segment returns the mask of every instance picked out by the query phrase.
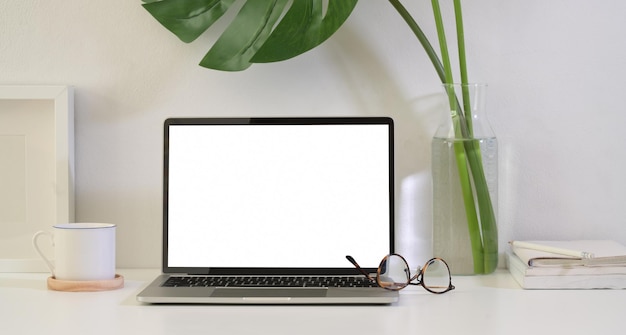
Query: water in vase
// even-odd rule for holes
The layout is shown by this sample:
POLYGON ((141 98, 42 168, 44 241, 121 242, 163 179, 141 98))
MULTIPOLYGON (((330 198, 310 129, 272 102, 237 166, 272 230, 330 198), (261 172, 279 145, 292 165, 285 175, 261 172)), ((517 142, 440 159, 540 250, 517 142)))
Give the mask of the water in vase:
MULTIPOLYGON (((497 150, 497 139, 493 137, 470 139, 441 138, 435 137, 432 142, 433 207, 433 255, 445 259, 448 263, 453 274, 472 274, 476 273, 474 266, 471 243, 469 236, 468 222, 460 184, 459 171, 456 160, 455 143, 462 143, 468 141, 475 141, 479 144, 484 172, 494 212, 497 208, 497 183, 498 177, 497 150)), ((492 256, 498 258, 497 254, 492 256)))

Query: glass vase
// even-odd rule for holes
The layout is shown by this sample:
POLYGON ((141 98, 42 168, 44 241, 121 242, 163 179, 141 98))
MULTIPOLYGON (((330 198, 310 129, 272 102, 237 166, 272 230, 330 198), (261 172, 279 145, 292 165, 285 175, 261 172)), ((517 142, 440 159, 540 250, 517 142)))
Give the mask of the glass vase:
POLYGON ((486 117, 485 103, 487 86, 483 84, 445 84, 446 107, 440 124, 432 140, 433 212, 433 255, 442 258, 448 263, 453 274, 462 275, 491 273, 496 269, 498 261, 498 243, 496 217, 497 209, 498 163, 498 146, 496 137, 486 117))

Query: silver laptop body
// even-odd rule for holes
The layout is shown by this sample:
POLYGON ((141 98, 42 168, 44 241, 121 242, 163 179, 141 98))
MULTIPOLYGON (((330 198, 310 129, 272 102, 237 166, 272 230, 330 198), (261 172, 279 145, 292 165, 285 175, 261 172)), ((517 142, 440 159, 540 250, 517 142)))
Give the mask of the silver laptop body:
POLYGON ((384 117, 347 117, 343 118, 173 118, 165 121, 164 130, 163 243, 162 274, 137 295, 137 301, 149 303, 286 304, 386 304, 398 301, 398 294, 378 287, 272 287, 265 285, 250 287, 211 286, 203 287, 163 286, 169 280, 204 280, 210 277, 237 277, 241 280, 261 276, 283 279, 294 277, 312 278, 331 276, 358 278, 364 277, 345 259, 346 254, 353 256, 367 272, 374 272, 383 256, 393 251, 394 231, 393 121, 384 117))

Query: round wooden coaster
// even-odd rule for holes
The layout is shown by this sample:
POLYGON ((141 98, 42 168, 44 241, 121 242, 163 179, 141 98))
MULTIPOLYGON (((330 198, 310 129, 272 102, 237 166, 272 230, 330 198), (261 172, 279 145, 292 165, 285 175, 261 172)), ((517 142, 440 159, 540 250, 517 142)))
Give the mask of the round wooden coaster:
POLYGON ((73 292, 89 292, 100 291, 115 290, 124 286, 124 277, 118 274, 116 274, 114 279, 106 280, 84 281, 76 281, 58 280, 53 277, 48 277, 47 282, 47 287, 51 290, 73 292))

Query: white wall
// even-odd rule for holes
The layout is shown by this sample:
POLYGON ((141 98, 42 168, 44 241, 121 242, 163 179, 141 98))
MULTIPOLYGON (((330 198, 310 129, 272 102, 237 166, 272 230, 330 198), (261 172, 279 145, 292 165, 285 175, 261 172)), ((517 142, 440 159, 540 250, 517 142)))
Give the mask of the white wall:
MULTIPOLYGON (((67 84, 75 86, 76 130, 76 220, 118 223, 118 266, 157 267, 160 263, 162 121, 168 116, 389 115, 397 122, 397 174, 402 238, 400 249, 421 261, 427 252, 428 208, 429 141, 435 127, 431 95, 439 92, 439 83, 421 48, 387 1, 361 1, 343 29, 323 46, 303 56, 287 62, 255 66, 242 73, 221 73, 196 66, 216 35, 210 34, 187 46, 163 28, 140 6, 140 0, 85 1, 81 0, 49 1, 0 1, 0 84, 67 84), (406 225, 408 194, 412 194, 420 206, 408 211, 422 218, 415 225, 406 225)), ((500 216, 501 244, 510 239, 555 239, 610 238, 626 244, 626 174, 625 96, 626 58, 625 22, 626 2, 615 0, 477 0, 464 2, 471 80, 490 83, 489 113, 500 142, 500 216)), ((405 1, 427 33, 434 37, 430 1, 405 1)))

